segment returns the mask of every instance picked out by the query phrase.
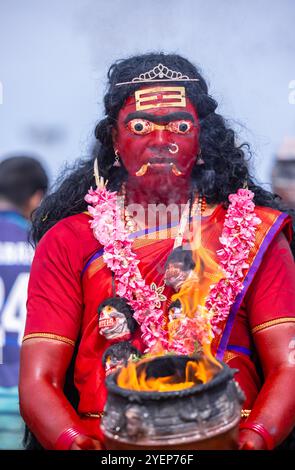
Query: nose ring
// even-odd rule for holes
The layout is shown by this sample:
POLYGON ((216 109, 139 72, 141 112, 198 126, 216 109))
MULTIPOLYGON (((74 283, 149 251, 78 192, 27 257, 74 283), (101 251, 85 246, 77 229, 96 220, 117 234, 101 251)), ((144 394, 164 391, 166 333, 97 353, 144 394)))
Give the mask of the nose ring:
POLYGON ((179 148, 177 144, 173 143, 169 144, 169 146, 168 151, 172 154, 176 154, 178 152, 179 148))

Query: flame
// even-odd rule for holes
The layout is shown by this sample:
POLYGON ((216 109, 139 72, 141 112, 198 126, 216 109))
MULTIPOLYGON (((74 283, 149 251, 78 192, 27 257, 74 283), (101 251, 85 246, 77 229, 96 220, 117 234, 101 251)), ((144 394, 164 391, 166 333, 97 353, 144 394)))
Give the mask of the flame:
POLYGON ((181 287, 180 291, 172 296, 172 302, 179 299, 182 305, 183 313, 190 318, 193 318, 199 306, 204 307, 205 305, 207 295, 211 285, 219 281, 224 276, 218 265, 211 256, 209 251, 200 245, 197 250, 193 250, 193 259, 196 265, 194 269, 193 275, 186 280, 181 287))
POLYGON ((194 360, 193 358, 187 362, 183 378, 177 370, 174 375, 156 377, 147 377, 147 369, 148 361, 145 359, 136 363, 130 361, 127 366, 122 368, 119 373, 117 380, 118 386, 125 389, 137 391, 157 391, 161 392, 174 391, 178 391, 202 384, 207 382, 213 378, 220 366, 218 365, 218 369, 210 363, 210 365, 207 358, 199 360, 194 360), (143 365, 145 367, 138 367, 143 365))
POLYGON ((218 282, 224 275, 210 250, 202 246, 201 231, 201 224, 198 219, 193 222, 193 235, 191 238, 191 246, 193 259, 195 263, 195 267, 192 274, 182 285, 179 292, 172 296, 172 301, 179 300, 181 303, 183 315, 191 319, 195 319, 197 324, 199 323, 203 325, 204 334, 200 341, 203 352, 210 362, 221 368, 220 364, 214 357, 211 350, 212 341, 214 337, 210 321, 210 315, 205 306, 207 296, 210 290, 210 286, 218 282))
POLYGON ((203 343, 202 347, 203 351, 204 354, 210 363, 212 363, 218 367, 219 369, 222 368, 221 364, 216 360, 212 353, 211 346, 211 342, 210 344, 206 343, 203 343))

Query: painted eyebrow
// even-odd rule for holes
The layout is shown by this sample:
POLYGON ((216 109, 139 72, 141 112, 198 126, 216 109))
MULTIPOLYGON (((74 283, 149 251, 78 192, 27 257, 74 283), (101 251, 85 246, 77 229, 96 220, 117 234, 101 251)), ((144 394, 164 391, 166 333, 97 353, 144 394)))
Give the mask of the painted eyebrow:
POLYGON ((186 120, 190 120, 195 123, 194 117, 190 113, 184 112, 176 112, 161 116, 159 116, 144 112, 136 112, 128 114, 124 121, 126 125, 130 120, 135 119, 145 119, 155 123, 163 123, 175 120, 179 120, 182 119, 186 120))

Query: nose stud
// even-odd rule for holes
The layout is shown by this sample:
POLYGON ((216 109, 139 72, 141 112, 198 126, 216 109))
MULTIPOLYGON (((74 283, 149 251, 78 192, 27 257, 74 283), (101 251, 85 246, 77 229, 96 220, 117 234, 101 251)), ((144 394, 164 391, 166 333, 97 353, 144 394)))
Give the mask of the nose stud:
POLYGON ((178 152, 179 148, 177 144, 173 143, 169 144, 169 146, 168 151, 172 154, 176 154, 178 152))

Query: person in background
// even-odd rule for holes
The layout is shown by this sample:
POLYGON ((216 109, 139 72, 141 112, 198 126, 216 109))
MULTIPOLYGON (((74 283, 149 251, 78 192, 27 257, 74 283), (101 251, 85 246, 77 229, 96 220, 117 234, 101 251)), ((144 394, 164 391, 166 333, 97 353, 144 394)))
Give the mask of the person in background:
POLYGON ((285 138, 280 148, 277 153, 276 160, 273 168, 272 175, 272 179, 273 191, 279 195, 287 206, 292 209, 295 209, 295 137, 291 138, 285 138))
POLYGON ((14 156, 0 162, 0 449, 14 449, 21 448, 21 444, 23 432, 23 423, 19 413, 18 384, 19 358, 19 349, 24 327, 26 308, 27 287, 31 262, 33 257, 33 249, 28 241, 29 220, 32 212, 38 207, 48 187, 48 179, 44 169, 37 159, 26 156, 14 156))

